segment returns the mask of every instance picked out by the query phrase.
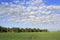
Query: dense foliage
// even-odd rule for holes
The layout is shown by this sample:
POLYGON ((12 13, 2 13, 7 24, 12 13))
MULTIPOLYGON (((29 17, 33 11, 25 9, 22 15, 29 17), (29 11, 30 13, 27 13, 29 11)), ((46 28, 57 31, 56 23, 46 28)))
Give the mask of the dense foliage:
POLYGON ((47 32, 49 30, 45 29, 41 29, 37 28, 39 29, 33 28, 18 28, 14 27, 12 28, 8 28, 0 26, 0 32, 47 32))

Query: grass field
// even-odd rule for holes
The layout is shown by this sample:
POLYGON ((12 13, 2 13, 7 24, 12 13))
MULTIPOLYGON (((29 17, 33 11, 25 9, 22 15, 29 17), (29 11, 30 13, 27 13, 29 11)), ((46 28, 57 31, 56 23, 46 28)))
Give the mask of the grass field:
POLYGON ((60 40, 60 32, 22 32, 20 33, 0 33, 0 40, 60 40))

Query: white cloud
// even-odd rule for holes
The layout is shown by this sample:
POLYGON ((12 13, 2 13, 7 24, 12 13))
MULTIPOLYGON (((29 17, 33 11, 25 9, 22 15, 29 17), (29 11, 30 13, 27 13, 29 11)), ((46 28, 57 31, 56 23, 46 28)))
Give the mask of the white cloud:
POLYGON ((12 2, 10 3, 6 3, 8 2, 4 3, 4 1, 0 7, 0 15, 3 14, 7 15, 8 16, 10 17, 6 20, 9 22, 23 22, 36 23, 60 23, 60 14, 56 14, 58 13, 54 14, 53 11, 56 12, 60 12, 60 6, 45 6, 42 0, 34 0, 27 2, 26 3, 27 7, 22 4, 22 1, 21 3, 17 0, 13 1, 16 3, 19 3, 17 4, 13 4, 12 2), (27 5, 28 3, 29 5, 30 6, 27 5), (7 7, 6 8, 6 6, 7 6, 7 7))
POLYGON ((19 0, 14 0, 14 3, 19 3, 19 0))
POLYGON ((50 10, 55 10, 60 12, 60 6, 47 6, 46 8, 50 10))
POLYGON ((7 12, 5 8, 0 7, 0 14, 3 14, 7 12))
POLYGON ((5 5, 9 5, 9 3, 7 2, 3 2, 0 4, 5 5))

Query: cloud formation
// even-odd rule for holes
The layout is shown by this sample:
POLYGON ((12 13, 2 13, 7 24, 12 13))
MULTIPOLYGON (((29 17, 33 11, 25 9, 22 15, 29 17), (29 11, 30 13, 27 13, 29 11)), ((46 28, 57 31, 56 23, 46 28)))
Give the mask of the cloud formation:
POLYGON ((6 20, 4 21, 13 22, 20 22, 18 23, 22 22, 33 23, 33 24, 36 23, 36 24, 39 23, 59 23, 60 25, 60 13, 59 15, 60 11, 60 6, 51 6, 53 5, 47 6, 45 5, 42 0, 33 0, 26 2, 25 1, 21 2, 18 0, 14 0, 14 3, 12 2, 9 3, 7 2, 4 3, 4 2, 1 3, 0 8, 0 14, 1 16, 2 15, 1 17, 0 15, 0 21, 1 20, 2 20, 4 19, 1 19, 2 17, 2 16, 5 17, 3 15, 7 15, 5 16, 10 17, 6 20))

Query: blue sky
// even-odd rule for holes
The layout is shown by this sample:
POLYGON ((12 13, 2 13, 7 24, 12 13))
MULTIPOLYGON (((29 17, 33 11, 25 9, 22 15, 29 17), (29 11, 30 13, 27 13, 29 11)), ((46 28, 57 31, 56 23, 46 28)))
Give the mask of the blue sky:
POLYGON ((44 0, 44 3, 47 5, 60 5, 60 0, 44 0))
MULTIPOLYGON (((47 5, 60 5, 60 0, 43 0, 43 2, 47 5)), ((13 2, 13 0, 0 0, 0 4, 2 2, 13 2)), ((20 0, 22 2, 25 0, 20 0)), ((29 1, 31 0, 27 0, 25 1, 29 1)))
POLYGON ((32 28, 36 28, 47 29, 51 31, 53 31, 60 30, 60 0, 12 0, 14 1, 10 0, 0 0, 0 25, 6 27, 14 27, 27 28, 25 27, 32 28))

